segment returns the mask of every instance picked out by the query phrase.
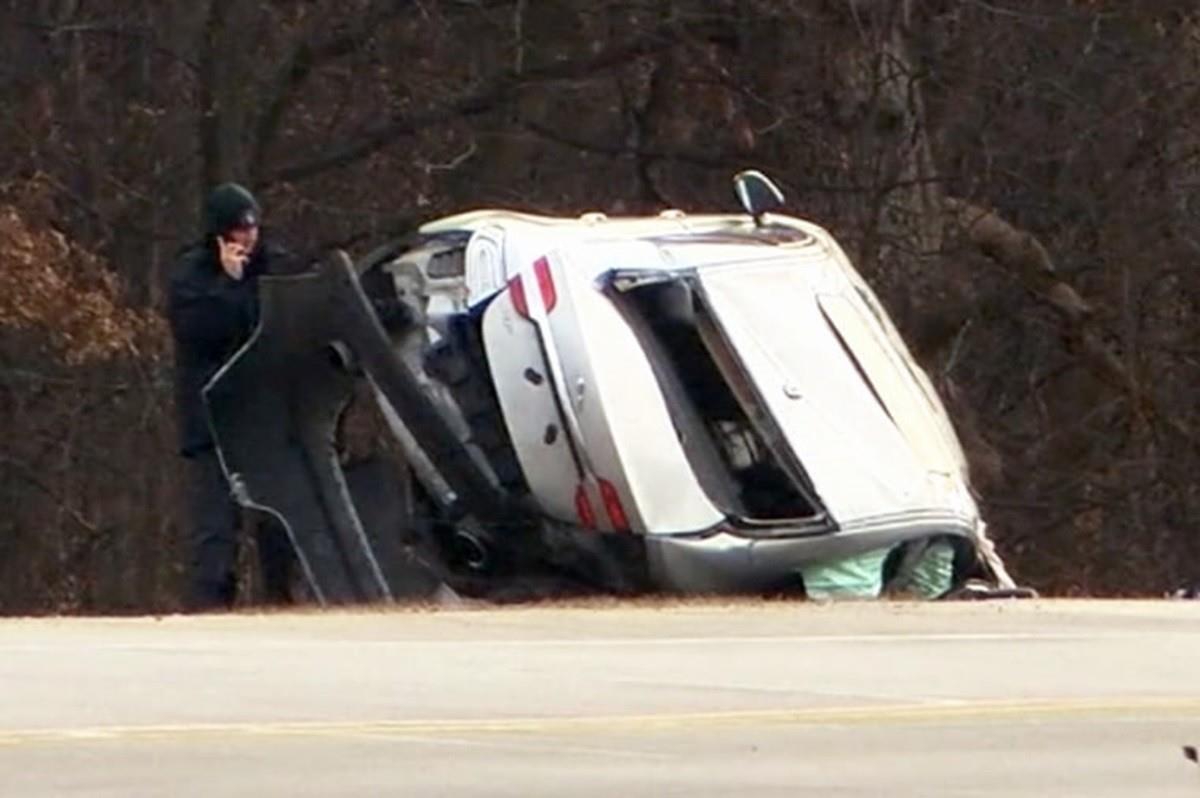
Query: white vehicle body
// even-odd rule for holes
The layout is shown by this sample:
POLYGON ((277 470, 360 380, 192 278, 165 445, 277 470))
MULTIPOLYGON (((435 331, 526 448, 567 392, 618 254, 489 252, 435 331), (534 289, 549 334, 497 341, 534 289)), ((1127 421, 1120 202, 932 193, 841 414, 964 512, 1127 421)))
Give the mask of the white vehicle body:
POLYGON ((687 215, 672 211, 650 218, 610 219, 595 213, 567 220, 499 211, 480 211, 435 221, 420 228, 422 245, 384 265, 404 294, 420 293, 429 319, 474 318, 496 400, 530 500, 545 519, 602 534, 641 536, 654 579, 662 586, 691 591, 754 589, 785 580, 803 566, 918 539, 948 538, 990 556, 981 517, 970 492, 965 458, 944 408, 874 296, 829 233, 814 224, 787 216, 687 215), (434 264, 452 248, 458 253, 455 267, 434 264))

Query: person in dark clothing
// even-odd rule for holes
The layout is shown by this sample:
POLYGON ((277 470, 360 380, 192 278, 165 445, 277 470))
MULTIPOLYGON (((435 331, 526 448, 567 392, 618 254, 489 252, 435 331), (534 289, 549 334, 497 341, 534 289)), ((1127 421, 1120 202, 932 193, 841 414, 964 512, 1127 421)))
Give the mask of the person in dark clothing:
MULTIPOLYGON (((260 230, 260 207, 250 192, 235 183, 225 183, 212 190, 205 203, 205 230, 202 239, 181 251, 170 276, 168 295, 168 316, 175 344, 176 361, 175 378, 181 454, 189 460, 189 506, 191 517, 191 565, 188 607, 195 610, 230 608, 236 597, 239 508, 231 497, 208 426, 201 390, 223 365, 248 340, 258 322, 258 279, 261 275, 293 272, 297 263, 287 251, 265 239, 260 230)), ((256 530, 264 592, 268 601, 287 601, 293 552, 282 528, 276 523, 260 524, 256 530)))

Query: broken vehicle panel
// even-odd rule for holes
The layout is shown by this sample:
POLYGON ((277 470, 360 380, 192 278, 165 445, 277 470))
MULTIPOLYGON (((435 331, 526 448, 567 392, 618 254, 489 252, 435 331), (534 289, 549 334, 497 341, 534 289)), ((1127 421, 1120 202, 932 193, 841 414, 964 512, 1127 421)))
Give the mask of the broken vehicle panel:
POLYGON ((324 274, 278 279, 263 287, 262 324, 248 343, 216 374, 203 393, 221 460, 240 503, 275 515, 285 528, 314 597, 322 603, 391 599, 392 593, 378 560, 376 548, 365 542, 366 533, 348 497, 348 488, 333 448, 333 428, 350 395, 349 376, 335 368, 323 354, 329 338, 312 320, 328 300, 331 286, 324 274))
MULTIPOLYGON (((662 589, 707 592, 811 588, 814 595, 876 595, 892 586, 918 585, 921 596, 945 592, 973 574, 1013 587, 990 544, 969 488, 965 460, 942 405, 869 290, 826 231, 801 220, 749 208, 750 215, 690 216, 672 211, 656 217, 559 219, 500 211, 474 212, 429 223, 410 239, 379 249, 355 266, 326 264, 307 292, 283 290, 283 278, 265 278, 263 328, 207 392, 219 443, 230 475, 266 496, 248 497, 292 521, 297 551, 318 550, 323 522, 338 553, 339 568, 309 568, 316 583, 332 578, 338 595, 385 598, 389 585, 352 506, 354 499, 330 473, 331 423, 349 375, 328 365, 333 350, 369 381, 406 458, 447 572, 472 588, 528 579, 529 569, 555 572, 598 589, 662 589), (222 409, 222 383, 258 369, 285 389, 290 436, 245 446, 246 424, 222 409), (296 491, 320 497, 316 505, 281 496, 284 478, 264 485, 271 446, 306 461, 286 471, 296 491), (313 303, 322 290, 331 298, 323 307, 313 303)), ((741 194, 773 202, 774 194, 760 189, 741 194)))

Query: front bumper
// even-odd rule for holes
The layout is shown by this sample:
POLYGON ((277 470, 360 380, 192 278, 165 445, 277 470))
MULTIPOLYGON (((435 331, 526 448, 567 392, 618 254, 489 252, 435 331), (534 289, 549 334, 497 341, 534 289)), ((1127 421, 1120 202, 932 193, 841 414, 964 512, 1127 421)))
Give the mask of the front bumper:
POLYGON ((647 562, 653 583, 663 589, 687 593, 749 592, 773 589, 794 580, 802 566, 855 556, 869 551, 936 536, 950 536, 976 547, 980 525, 977 518, 948 513, 922 512, 865 520, 844 525, 836 533, 750 537, 731 527, 723 525, 702 535, 672 536, 646 535, 647 562))

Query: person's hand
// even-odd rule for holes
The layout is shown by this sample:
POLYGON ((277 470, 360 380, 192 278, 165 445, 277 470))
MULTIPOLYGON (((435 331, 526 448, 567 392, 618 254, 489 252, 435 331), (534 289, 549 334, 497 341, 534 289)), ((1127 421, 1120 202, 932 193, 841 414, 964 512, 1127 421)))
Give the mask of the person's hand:
POLYGON ((223 269, 228 276, 235 280, 242 280, 245 265, 249 257, 249 253, 244 245, 232 240, 228 240, 221 236, 217 236, 217 242, 220 262, 223 269))

